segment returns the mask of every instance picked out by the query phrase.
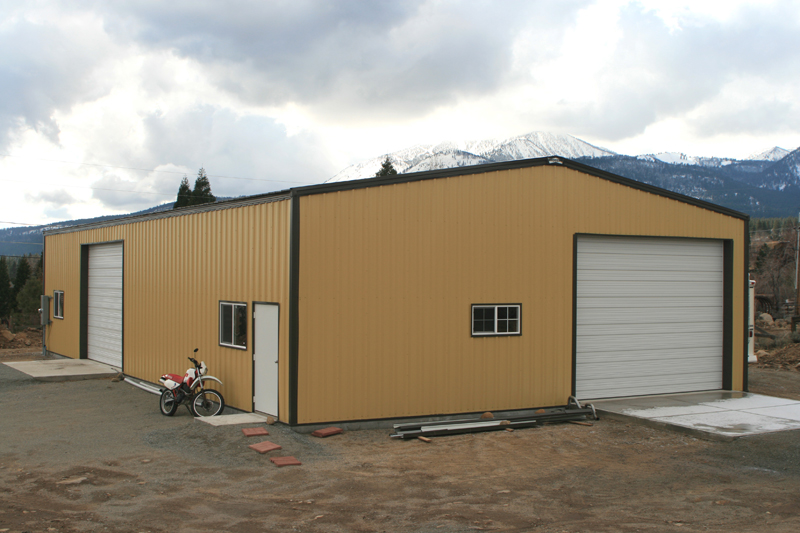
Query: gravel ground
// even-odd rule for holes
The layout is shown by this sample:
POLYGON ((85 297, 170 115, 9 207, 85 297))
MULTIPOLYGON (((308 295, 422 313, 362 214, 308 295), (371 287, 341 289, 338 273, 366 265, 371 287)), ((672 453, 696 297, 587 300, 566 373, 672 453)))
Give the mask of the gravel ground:
MULTIPOLYGON (((172 419, 159 414, 157 397, 119 381, 99 380, 40 383, 0 363, 0 531, 115 532, 233 531, 238 532, 296 531, 542 531, 546 532, 613 531, 746 531, 800 532, 800 432, 785 432, 718 443, 613 420, 600 420, 592 426, 562 424, 530 429, 435 438, 432 443, 390 440, 388 430, 351 431, 321 440, 279 424, 267 427, 270 439, 284 449, 260 456, 246 446, 263 438, 242 436, 241 428, 259 424, 214 427, 194 420, 183 406, 172 419), (278 468, 268 461, 270 456, 295 455, 304 465, 278 468)), ((767 392, 772 382, 780 381, 785 394, 800 394, 800 372, 752 370, 750 382, 767 392)))

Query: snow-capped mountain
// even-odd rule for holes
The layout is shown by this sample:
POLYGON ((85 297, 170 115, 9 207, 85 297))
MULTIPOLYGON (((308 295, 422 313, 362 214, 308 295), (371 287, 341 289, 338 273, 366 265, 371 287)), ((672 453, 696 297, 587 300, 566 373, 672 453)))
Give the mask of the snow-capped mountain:
POLYGON ((730 158, 706 157, 690 156, 686 154, 678 152, 663 152, 656 154, 646 154, 637 156, 640 160, 659 161, 670 164, 694 165, 701 166, 715 167, 726 166, 737 161, 730 158))
POLYGON ((595 146, 569 135, 533 132, 528 134, 506 139, 473 141, 445 142, 435 145, 419 145, 403 150, 384 155, 349 166, 327 181, 329 183, 374 177, 388 155, 397 173, 404 173, 474 165, 480 164, 558 155, 573 159, 584 157, 599 157, 615 155, 612 151, 595 146))
POLYGON ((664 152, 627 157, 568 135, 534 132, 526 135, 497 140, 443 142, 436 145, 420 145, 374 158, 348 167, 332 178, 327 183, 374 177, 387 156, 399 174, 557 155, 568 158, 642 182, 745 212, 756 217, 786 216, 794 211, 800 202, 800 149, 792 153, 779 147, 756 153, 744 160, 721 157, 700 157, 678 152, 664 152))
POLYGON ((763 180, 760 186, 777 190, 783 190, 791 186, 800 187, 800 148, 785 156, 766 169, 763 174, 763 180))
POLYGON ((746 160, 763 161, 771 161, 775 162, 780 160, 790 153, 790 151, 776 146, 772 148, 761 152, 755 153, 746 158, 746 160))

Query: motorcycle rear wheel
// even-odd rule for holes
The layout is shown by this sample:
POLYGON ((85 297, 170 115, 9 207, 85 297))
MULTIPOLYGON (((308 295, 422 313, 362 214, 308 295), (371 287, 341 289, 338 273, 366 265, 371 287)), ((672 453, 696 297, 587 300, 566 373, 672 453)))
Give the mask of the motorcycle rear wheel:
POLYGON ((161 395, 159 404, 161 413, 166 416, 172 416, 177 411, 178 405, 173 391, 169 390, 164 390, 161 395))
POLYGON ((225 405, 223 397, 218 391, 211 389, 206 389, 197 394, 193 399, 191 404, 192 410, 195 416, 202 417, 216 416, 223 412, 225 405))

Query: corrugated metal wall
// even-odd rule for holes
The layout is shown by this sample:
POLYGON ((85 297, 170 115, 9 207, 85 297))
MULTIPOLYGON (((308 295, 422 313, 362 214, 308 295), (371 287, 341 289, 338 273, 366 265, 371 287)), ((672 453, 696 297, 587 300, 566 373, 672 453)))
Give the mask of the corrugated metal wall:
POLYGON ((300 254, 298 423, 307 423, 565 405, 571 391, 573 276, 573 236, 577 233, 696 237, 734 240, 733 387, 742 387, 743 308, 745 221, 558 166, 542 166, 307 196, 300 198, 300 254), (470 333, 470 305, 478 303, 522 303, 522 336, 473 338, 470 333))
MULTIPOLYGON (((79 357, 80 244, 122 240, 124 244, 124 326, 123 365, 126 374, 152 382, 165 372, 182 373, 190 364, 186 358, 199 346, 198 358, 206 361, 210 372, 226 384, 220 389, 229 405, 248 411, 252 409, 252 321, 248 318, 248 348, 242 350, 218 346, 219 300, 246 302, 252 318, 252 301, 279 302, 283 311, 288 311, 290 201, 281 201, 229 208, 46 236, 46 294, 56 289, 65 291, 65 319, 54 321, 48 336, 48 350, 71 357, 79 357)), ((288 366, 287 362, 288 314, 282 314, 280 328, 280 419, 288 417, 288 366)))

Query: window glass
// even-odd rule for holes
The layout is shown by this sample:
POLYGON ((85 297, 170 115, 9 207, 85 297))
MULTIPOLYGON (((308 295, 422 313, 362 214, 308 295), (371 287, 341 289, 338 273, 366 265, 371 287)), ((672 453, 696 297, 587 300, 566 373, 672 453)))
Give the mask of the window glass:
POLYGON ((473 307, 473 330, 475 333, 494 332, 494 313, 495 311, 493 307, 473 307))
POLYGON ((230 304, 220 304, 220 344, 233 344, 233 338, 232 334, 233 330, 233 315, 232 310, 233 306, 230 304))
POLYGON ((220 339, 219 341, 221 345, 246 348, 247 340, 247 305, 244 303, 226 303, 220 302, 220 339))
POLYGON ((54 318, 63 318, 64 302, 64 291, 54 291, 53 312, 54 318))
POLYGON ((234 308, 234 340, 233 344, 237 346, 245 347, 247 338, 247 312, 246 305, 236 305, 234 308))

